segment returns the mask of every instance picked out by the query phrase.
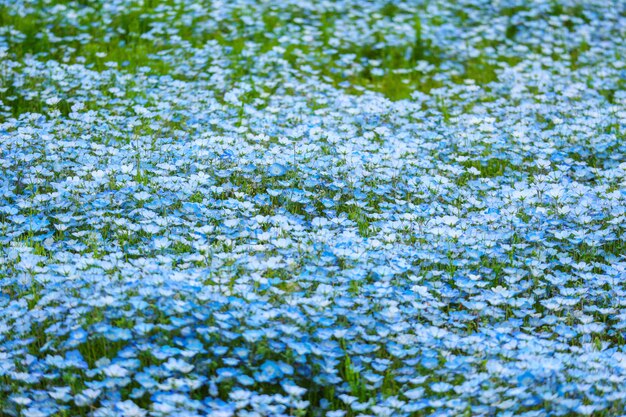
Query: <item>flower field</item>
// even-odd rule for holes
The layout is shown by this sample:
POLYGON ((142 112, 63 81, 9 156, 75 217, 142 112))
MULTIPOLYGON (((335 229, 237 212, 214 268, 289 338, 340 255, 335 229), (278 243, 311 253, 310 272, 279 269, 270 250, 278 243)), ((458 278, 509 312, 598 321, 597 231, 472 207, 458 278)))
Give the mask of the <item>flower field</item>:
POLYGON ((49 417, 219 417, 624 416, 626 409, 626 2, 619 0, 0 0, 0 416, 49 417))

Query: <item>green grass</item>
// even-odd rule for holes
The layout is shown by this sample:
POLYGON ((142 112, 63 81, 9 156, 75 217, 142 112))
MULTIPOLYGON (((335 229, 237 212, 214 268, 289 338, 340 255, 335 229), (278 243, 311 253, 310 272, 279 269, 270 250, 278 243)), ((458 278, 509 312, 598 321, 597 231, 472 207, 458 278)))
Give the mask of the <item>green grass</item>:
MULTIPOLYGON (((175 49, 180 53, 182 47, 161 37, 158 41, 142 38, 160 20, 153 18, 156 2, 147 1, 135 5, 124 13, 105 15, 99 3, 85 2, 90 6, 80 8, 81 12, 76 21, 70 21, 61 13, 52 14, 47 12, 55 3, 34 9, 32 13, 21 15, 19 11, 6 6, 0 6, 0 26, 12 27, 19 35, 7 37, 11 57, 21 61, 28 56, 50 59, 66 63, 83 63, 87 68, 99 71, 106 70, 108 62, 113 62, 131 73, 141 68, 148 68, 155 74, 176 74, 174 66, 161 60, 158 53, 175 49)), ((414 35, 408 43, 390 44, 383 33, 376 33, 374 42, 369 44, 340 46, 329 55, 328 39, 335 30, 336 20, 332 14, 325 12, 318 17, 321 42, 309 44, 291 44, 285 48, 284 58, 293 68, 308 64, 337 85, 347 82, 352 92, 358 94, 361 88, 368 88, 381 93, 393 100, 408 99, 413 91, 427 92, 443 85, 416 69, 416 65, 422 61, 437 66, 448 58, 423 35, 423 24, 419 14, 412 18, 414 35), (338 65, 339 59, 348 55, 355 55, 354 62, 363 67, 355 71, 338 65), (381 63, 376 66, 371 65, 375 60, 381 63), (376 68, 384 68, 380 74, 376 68)), ((271 9, 262 10, 260 26, 249 27, 242 20, 255 11, 234 9, 231 19, 206 28, 199 21, 189 25, 176 25, 173 29, 177 36, 190 47, 200 48, 213 40, 221 46, 231 63, 233 81, 252 74, 252 64, 242 53, 250 48, 264 54, 279 45, 280 19, 271 9)), ((461 62, 465 72, 457 77, 458 83, 470 78, 482 86, 496 79, 496 66, 479 57, 461 62)), ((29 111, 40 112, 44 106, 38 101, 29 102, 20 96, 11 102, 13 116, 29 111)), ((173 0, 161 5, 167 11, 156 15, 176 21, 182 10, 173 0)), ((382 10, 383 18, 393 18, 400 10, 389 2, 382 10)), ((290 10, 292 19, 302 16, 298 9, 290 10)), ((9 90, 0 97, 4 101, 15 93, 9 90)), ((67 115, 68 105, 60 105, 62 114, 67 115)), ((258 97, 254 95, 245 98, 250 101, 258 97)), ((76 6, 75 2, 65 2, 69 6, 76 6)), ((11 80, 3 80, 5 84, 11 84, 11 80)), ((183 78, 189 75, 177 74, 183 78)))

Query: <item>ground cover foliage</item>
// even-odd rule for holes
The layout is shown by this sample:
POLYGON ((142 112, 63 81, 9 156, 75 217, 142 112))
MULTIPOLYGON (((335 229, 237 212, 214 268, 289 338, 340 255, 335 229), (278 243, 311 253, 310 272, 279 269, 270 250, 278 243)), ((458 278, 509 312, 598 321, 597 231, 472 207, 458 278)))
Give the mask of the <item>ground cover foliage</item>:
POLYGON ((626 267, 624 235, 626 220, 626 5, 621 1, 527 0, 402 0, 274 1, 252 0, 0 0, 0 416, 255 416, 617 416, 626 413, 626 267))

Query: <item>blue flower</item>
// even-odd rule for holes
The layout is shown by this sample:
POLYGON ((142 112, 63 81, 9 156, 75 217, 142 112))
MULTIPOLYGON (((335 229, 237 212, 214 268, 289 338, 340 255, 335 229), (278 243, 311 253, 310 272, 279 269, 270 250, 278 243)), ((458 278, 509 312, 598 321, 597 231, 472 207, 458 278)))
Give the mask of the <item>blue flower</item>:
POLYGON ((273 163, 268 167, 267 172, 270 177, 279 177, 284 175, 288 172, 288 168, 285 166, 279 163, 273 163))

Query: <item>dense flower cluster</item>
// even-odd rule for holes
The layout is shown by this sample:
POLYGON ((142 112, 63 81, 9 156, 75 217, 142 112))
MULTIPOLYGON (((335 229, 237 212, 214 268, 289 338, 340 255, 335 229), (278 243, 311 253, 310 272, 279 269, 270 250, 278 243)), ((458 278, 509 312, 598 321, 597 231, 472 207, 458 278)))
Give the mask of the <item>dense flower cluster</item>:
POLYGON ((34 417, 57 416, 131 417, 200 416, 508 416, 621 415, 626 405, 626 4, 617 0, 388 1, 134 0, 0 0, 0 415, 34 417))

